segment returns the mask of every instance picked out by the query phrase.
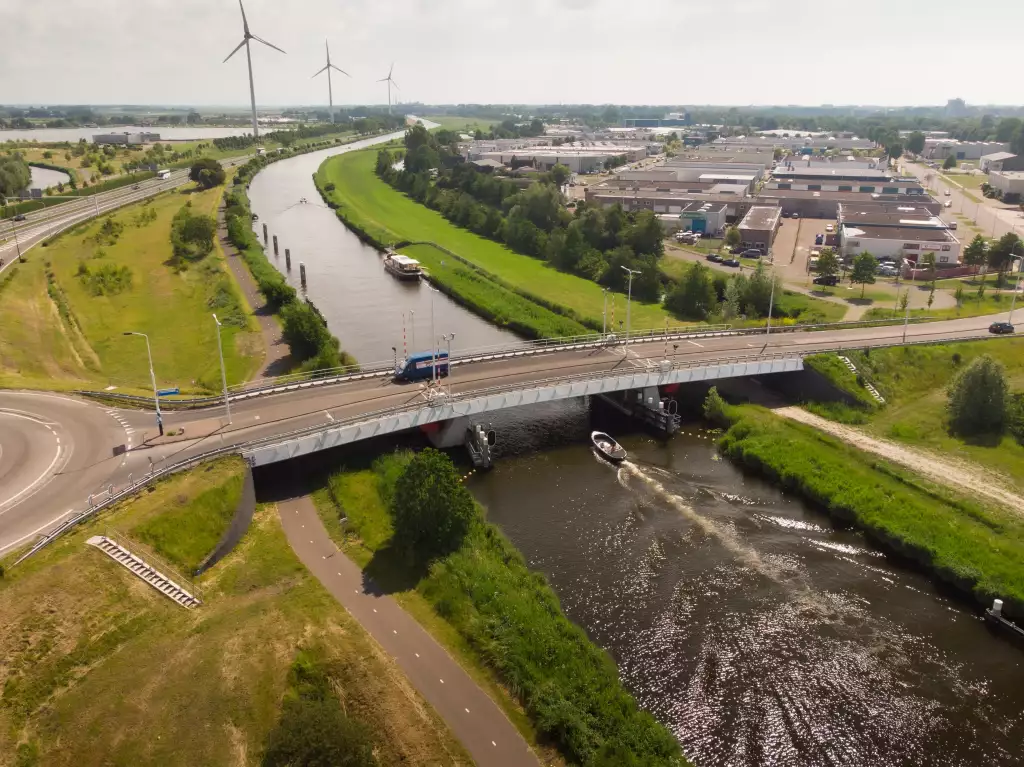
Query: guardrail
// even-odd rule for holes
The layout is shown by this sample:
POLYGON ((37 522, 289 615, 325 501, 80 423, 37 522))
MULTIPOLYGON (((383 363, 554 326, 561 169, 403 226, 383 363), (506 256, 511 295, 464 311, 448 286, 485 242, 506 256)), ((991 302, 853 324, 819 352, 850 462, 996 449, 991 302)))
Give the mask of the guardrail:
MULTIPOLYGON (((13 564, 17 565, 80 523, 163 478, 221 456, 238 454, 305 436, 374 420, 382 416, 418 410, 431 405, 429 398, 426 403, 420 402, 413 404, 381 409, 334 421, 207 451, 154 471, 118 490, 111 485, 104 500, 70 517, 46 534, 13 564)), ((797 357, 802 358, 817 354, 838 353, 863 344, 831 346, 815 349, 774 352, 769 355, 733 356, 671 363, 669 370, 797 357)), ((455 395, 435 395, 434 399, 442 405, 518 389, 523 389, 605 377, 609 375, 607 371, 602 374, 576 374, 473 390, 455 395)), ((881 348, 942 343, 944 339, 913 339, 905 342, 897 340, 883 343, 870 341, 871 348, 881 348)), ((985 334, 977 337, 995 340, 1006 340, 1014 336, 992 336, 985 334)), ((650 360, 649 367, 660 367, 660 361, 650 360)), ((610 375, 620 375, 622 371, 616 371, 610 375)))
MULTIPOLYGON (((385 361, 359 366, 347 366, 306 373, 281 376, 259 385, 245 384, 229 387, 229 400, 233 402, 260 396, 393 375, 394 361, 385 361)), ((626 344, 625 337, 612 334, 588 334, 570 337, 525 341, 519 344, 477 348, 451 357, 450 365, 454 366, 526 356, 626 344)), ((765 328, 733 328, 728 325, 710 325, 639 331, 630 334, 629 344, 702 338, 765 335, 765 328)), ((804 332, 897 324, 903 320, 869 320, 807 325, 778 326, 772 329, 772 333, 804 332)), ((215 407, 224 401, 222 393, 190 398, 161 399, 163 409, 215 407)), ((152 397, 91 390, 77 390, 73 393, 83 396, 147 406, 152 402, 152 397)), ((909 320, 916 324, 931 320, 926 317, 909 320)))

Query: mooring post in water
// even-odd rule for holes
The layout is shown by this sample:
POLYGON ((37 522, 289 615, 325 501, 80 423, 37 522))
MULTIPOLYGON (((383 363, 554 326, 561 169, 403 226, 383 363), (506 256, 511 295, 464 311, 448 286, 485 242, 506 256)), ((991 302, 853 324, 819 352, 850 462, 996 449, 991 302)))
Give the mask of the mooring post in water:
POLYGON ((307 287, 306 286, 306 274, 304 262, 300 262, 299 266, 300 272, 300 281, 303 288, 307 287))
POLYGON ((289 270, 291 268, 290 249, 285 247, 286 269, 289 270))
POLYGON ((268 228, 266 223, 262 223, 262 227, 264 243, 266 244, 268 240, 268 228))
POLYGON ((994 599, 991 610, 993 616, 997 617, 1001 617, 1001 612, 1003 604, 1003 600, 999 599, 994 599))
POLYGON ((279 255, 278 243, 278 239, 277 235, 273 235, 273 250, 275 256, 279 255))

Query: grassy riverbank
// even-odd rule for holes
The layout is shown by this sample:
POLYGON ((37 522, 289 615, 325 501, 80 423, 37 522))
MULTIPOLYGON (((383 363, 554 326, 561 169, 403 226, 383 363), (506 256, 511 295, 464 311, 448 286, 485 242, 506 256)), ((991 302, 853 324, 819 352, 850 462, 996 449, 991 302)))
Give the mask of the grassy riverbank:
MULTIPOLYGON (((362 723, 371 733, 381 764, 471 764, 442 722, 350 616, 302 566, 289 548, 273 506, 260 507, 242 544, 203 578, 203 605, 192 611, 183 610, 84 541, 91 535, 115 529, 128 540, 171 508, 181 516, 202 510, 194 504, 241 477, 241 460, 230 459, 164 482, 48 548, 0 578, 0 752, 0 763, 24 767, 91 764, 184 765, 258 764, 271 733, 279 726, 283 701, 295 682, 294 664, 313 658, 343 702, 347 716, 362 723)), ((186 545, 191 525, 178 528, 176 545, 186 545)))
POLYGON ((437 637, 498 702, 529 739, 552 743, 566 760, 573 764, 632 765, 685 764, 671 735, 649 715, 639 709, 631 696, 621 686, 614 663, 561 613, 557 598, 541 575, 530 571, 519 552, 489 523, 475 526, 457 551, 435 562, 424 577, 409 572, 404 560, 390 546, 392 526, 387 500, 410 455, 399 453, 378 459, 370 470, 340 472, 330 478, 329 489, 317 495, 318 508, 331 534, 364 569, 437 637), (347 516, 350 532, 347 538, 338 520, 341 513, 347 516))
MULTIPOLYGON (((376 153, 375 149, 344 154, 327 159, 316 172, 315 180, 324 197, 337 207, 339 217, 374 241, 391 245, 403 242, 431 242, 440 245, 497 280, 501 285, 542 306, 552 309, 594 329, 601 329, 604 297, 600 286, 583 278, 556 270, 542 261, 513 252, 504 246, 451 224, 441 214, 415 202, 379 179, 374 172, 376 153)), ((643 304, 634 300, 632 308, 633 329, 663 328, 669 316, 659 304, 643 304)), ((625 319, 625 297, 611 293, 609 313, 613 311, 618 319, 625 319)))
POLYGON ((149 390, 149 367, 143 338, 124 338, 125 330, 149 334, 158 386, 178 386, 184 391, 220 390, 216 327, 210 315, 212 310, 229 321, 222 333, 228 384, 245 381, 261 363, 262 351, 242 297, 228 272, 220 247, 185 269, 172 267, 171 219, 189 201, 196 213, 214 216, 223 188, 200 192, 188 189, 160 194, 148 202, 131 205, 70 230, 49 245, 32 249, 2 292, 0 316, 0 386, 56 389, 117 387, 122 392, 149 390))
POLYGON ((1007 600, 1008 612, 1024 618, 1024 519, 1019 514, 985 506, 928 483, 909 472, 849 446, 812 428, 775 416, 759 407, 726 407, 726 417, 732 424, 720 443, 722 453, 745 468, 761 474, 818 505, 840 520, 852 522, 891 550, 909 558, 986 607, 995 596, 1007 600))

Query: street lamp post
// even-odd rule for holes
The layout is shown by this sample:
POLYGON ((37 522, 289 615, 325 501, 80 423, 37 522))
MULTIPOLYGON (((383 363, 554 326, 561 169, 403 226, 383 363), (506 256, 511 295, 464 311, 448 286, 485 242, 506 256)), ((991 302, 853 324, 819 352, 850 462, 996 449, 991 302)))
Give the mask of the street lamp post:
POLYGON ((1007 323, 1012 324, 1012 319, 1016 297, 1021 285, 1021 263, 1024 262, 1024 257, 1020 256, 1011 256, 1011 259, 1018 261, 1018 277, 1014 285, 1013 294, 1009 311, 1007 323))
POLYGON ((768 314, 766 328, 766 336, 770 335, 770 330, 773 307, 774 296, 775 280, 776 282, 774 271, 771 277, 771 284, 770 301, 768 314))
POLYGON ((434 294, 438 292, 434 287, 428 286, 431 292, 431 329, 432 351, 432 382, 436 387, 437 381, 437 338, 435 334, 434 313, 434 294))
POLYGON ((607 306, 608 290, 607 286, 602 288, 603 300, 602 331, 602 338, 606 337, 607 329, 607 306))
POLYGON ((629 274, 628 282, 627 305, 626 332, 625 342, 628 347, 630 333, 631 321, 631 286, 634 275, 640 274, 640 270, 632 270, 623 265, 620 267, 629 274))
POLYGON ((450 397, 451 391, 451 344, 456 334, 453 332, 448 334, 443 335, 442 338, 446 343, 447 347, 447 360, 446 365, 448 373, 448 392, 450 397))
POLYGON ((151 382, 153 390, 156 414, 159 436, 163 436, 164 432, 158 392, 156 387, 155 376, 150 345, 148 335, 144 333, 129 331, 125 331, 122 335, 131 336, 140 336, 145 339, 149 364, 149 370, 151 377, 151 382))
POLYGON ((228 391, 226 380, 226 372, 222 348, 221 332, 222 324, 215 313, 212 315, 217 327, 217 332, 218 350, 220 362, 225 407, 228 424, 232 424, 228 391))

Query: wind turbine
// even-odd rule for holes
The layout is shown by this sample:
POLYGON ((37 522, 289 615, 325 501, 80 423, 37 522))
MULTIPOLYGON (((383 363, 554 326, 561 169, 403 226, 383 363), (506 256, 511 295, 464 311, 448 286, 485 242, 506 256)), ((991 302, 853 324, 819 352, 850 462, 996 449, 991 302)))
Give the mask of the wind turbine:
POLYGON ((335 122, 333 106, 333 98, 331 80, 331 71, 332 69, 350 77, 349 74, 331 63, 327 41, 325 39, 326 59, 326 66, 312 76, 314 78, 326 71, 329 88, 329 99, 331 122, 335 122))
POLYGON ((244 36, 242 41, 224 60, 224 64, 244 46, 246 50, 252 114, 252 122, 254 142, 258 143, 258 129, 256 105, 251 60, 251 55, 249 41, 253 39, 282 53, 286 52, 250 32, 241 0, 239 1, 243 22, 244 36))
POLYGON ((391 114, 391 87, 393 84, 397 91, 399 87, 392 77, 394 62, 393 62, 389 70, 388 76, 377 81, 378 82, 388 82, 388 102, 389 114, 391 114))

